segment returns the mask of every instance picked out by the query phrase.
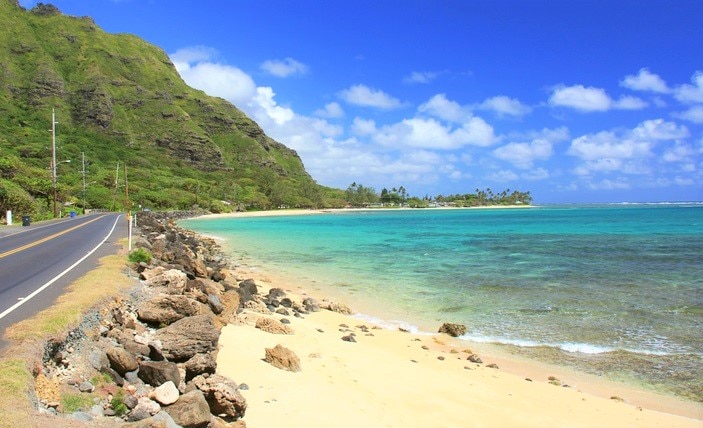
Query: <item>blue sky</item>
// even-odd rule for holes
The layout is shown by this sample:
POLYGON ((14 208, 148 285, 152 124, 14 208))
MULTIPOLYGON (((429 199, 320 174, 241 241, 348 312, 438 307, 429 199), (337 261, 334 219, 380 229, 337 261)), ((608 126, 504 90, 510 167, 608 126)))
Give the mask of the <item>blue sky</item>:
MULTIPOLYGON (((696 0, 591 0, 556 0, 316 1, 230 0, 196 2, 173 0, 56 0, 51 2, 68 15, 91 16, 106 32, 134 34, 166 50, 187 84, 229 100, 259 123, 268 135, 298 151, 309 173, 321 184, 345 189, 352 181, 379 189, 403 186, 414 196, 472 192, 476 188, 531 190, 536 202, 702 201, 703 193, 703 2, 696 0)), ((37 2, 22 0, 23 7, 31 7, 37 2)))

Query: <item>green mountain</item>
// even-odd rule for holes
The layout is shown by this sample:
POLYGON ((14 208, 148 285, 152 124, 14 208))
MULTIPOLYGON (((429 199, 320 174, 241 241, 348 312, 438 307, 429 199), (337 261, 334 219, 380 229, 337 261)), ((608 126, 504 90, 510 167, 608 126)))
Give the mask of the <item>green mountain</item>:
POLYGON ((342 192, 318 186, 307 173, 296 152, 268 137, 257 124, 226 100, 209 96, 186 85, 164 51, 132 35, 105 33, 88 17, 65 16, 52 5, 40 4, 32 10, 25 10, 14 0, 0 0, 0 210, 0 217, 8 209, 40 218, 51 216, 54 188, 50 166, 52 141, 51 127, 52 109, 56 111, 57 193, 60 206, 79 211, 84 201, 88 208, 124 209, 127 203, 155 209, 187 209, 195 205, 218 212, 231 210, 235 207, 271 208, 284 205, 294 207, 319 207, 332 203, 342 192), (82 160, 86 160, 85 175, 82 160))

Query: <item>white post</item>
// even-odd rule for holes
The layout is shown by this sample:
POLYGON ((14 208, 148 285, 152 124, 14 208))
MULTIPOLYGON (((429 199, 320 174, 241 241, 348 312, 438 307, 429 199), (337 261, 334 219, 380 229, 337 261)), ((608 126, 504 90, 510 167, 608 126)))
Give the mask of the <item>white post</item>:
POLYGON ((6 214, 7 226, 12 225, 12 214, 11 210, 7 210, 6 214))
POLYGON ((130 213, 127 214, 128 228, 128 251, 130 251, 131 253, 132 247, 132 220, 130 214, 130 213))

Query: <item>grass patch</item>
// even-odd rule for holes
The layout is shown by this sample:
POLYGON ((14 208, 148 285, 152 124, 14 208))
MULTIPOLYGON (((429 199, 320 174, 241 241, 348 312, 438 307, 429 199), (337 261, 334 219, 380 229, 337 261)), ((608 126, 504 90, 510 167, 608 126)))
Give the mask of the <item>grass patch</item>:
POLYGON ((31 375, 29 371, 25 360, 16 358, 7 358, 0 361, 0 426, 5 427, 19 427, 30 426, 31 420, 29 413, 31 410, 27 396, 29 386, 31 379, 31 375))
POLYGON ((68 414, 73 413, 77 411, 89 411, 94 404, 93 399, 95 397, 91 394, 74 393, 76 394, 66 394, 62 395, 61 400, 61 406, 62 412, 68 414))

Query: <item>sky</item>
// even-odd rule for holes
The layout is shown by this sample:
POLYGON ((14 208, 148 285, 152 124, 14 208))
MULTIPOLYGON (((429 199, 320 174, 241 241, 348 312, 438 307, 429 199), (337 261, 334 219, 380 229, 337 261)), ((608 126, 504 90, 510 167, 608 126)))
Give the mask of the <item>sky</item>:
MULTIPOLYGON (((111 33, 132 33, 164 49, 188 85, 230 101, 258 123, 268 135, 297 151, 310 175, 320 184, 345 189, 353 182, 380 189, 403 186, 411 196, 462 194, 485 188, 530 191, 536 203, 703 201, 703 1, 695 0, 392 0, 202 0, 55 0, 51 3, 68 15, 91 16, 102 29, 111 33)), ((31 9, 37 1, 19 0, 21 5, 31 9)))

